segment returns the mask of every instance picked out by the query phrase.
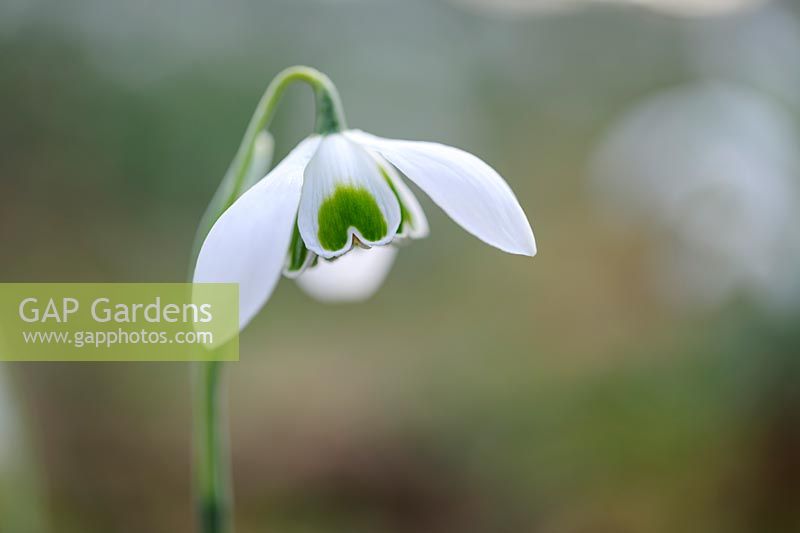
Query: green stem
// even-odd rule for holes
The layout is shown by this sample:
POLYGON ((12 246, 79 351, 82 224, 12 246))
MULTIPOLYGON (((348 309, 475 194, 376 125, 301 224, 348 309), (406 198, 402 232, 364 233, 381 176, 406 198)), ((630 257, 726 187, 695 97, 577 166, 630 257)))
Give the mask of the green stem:
POLYGON ((203 533, 226 533, 231 531, 229 516, 230 512, 231 489, 229 475, 230 468, 226 442, 223 436, 227 434, 227 427, 224 422, 221 404, 221 378, 222 363, 218 361, 198 363, 194 379, 196 394, 195 419, 195 465, 197 509, 200 529, 203 533))
POLYGON ((284 70, 277 75, 267 88, 258 104, 247 128, 239 148, 199 225, 193 246, 191 266, 193 267, 203 241, 217 219, 244 191, 247 177, 253 164, 256 142, 260 134, 266 130, 274 115, 278 103, 286 88, 294 82, 304 82, 314 90, 316 105, 316 120, 315 131, 319 134, 335 133, 347 127, 338 91, 330 79, 324 74, 310 67, 294 66, 284 70))
POLYGON ((346 128, 346 124, 338 91, 330 79, 324 74, 312 68, 303 66, 294 66, 286 69, 279 73, 268 86, 257 107, 245 133, 243 140, 231 166, 236 169, 236 183, 241 184, 252 158, 255 139, 260 132, 266 129, 274 115, 279 100, 286 88, 293 83, 298 81, 306 83, 314 90, 317 111, 315 131, 319 134, 325 134, 334 133, 346 128))
MULTIPOLYGON (((196 363, 194 380, 194 472, 199 524, 201 533, 232 533, 231 506, 230 460, 227 448, 228 429, 224 422, 221 401, 222 362, 217 361, 196 363)), ((269 125, 281 96, 287 87, 295 82, 304 82, 312 87, 316 101, 316 133, 323 135, 341 131, 346 125, 338 92, 329 78, 317 70, 308 67, 296 66, 284 70, 276 76, 267 88, 256 109, 239 148, 199 226, 193 250, 191 264, 193 269, 202 243, 213 225, 222 214, 246 190, 248 174, 266 169, 253 169, 256 141, 269 125)))

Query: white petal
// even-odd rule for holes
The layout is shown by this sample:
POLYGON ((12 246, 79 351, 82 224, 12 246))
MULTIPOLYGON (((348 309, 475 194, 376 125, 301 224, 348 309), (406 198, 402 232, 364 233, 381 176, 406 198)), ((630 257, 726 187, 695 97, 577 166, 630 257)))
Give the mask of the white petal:
POLYGON ((300 199, 304 169, 319 144, 319 137, 310 137, 298 145, 293 151, 264 178, 246 192, 217 220, 203 243, 195 269, 194 282, 226 282, 239 283, 240 300, 239 311, 240 328, 244 328, 266 302, 275 287, 285 262, 300 199))
POLYGON ((382 246, 366 250, 359 248, 355 248, 345 255, 332 261, 320 260, 318 265, 309 269, 297 278, 298 285, 308 294, 318 300, 328 302, 353 302, 367 300, 380 288, 392 265, 397 252, 396 248, 392 246, 382 246))
POLYGON ((384 169, 398 197, 401 204, 401 209, 407 209, 409 221, 404 221, 403 226, 399 228, 398 233, 408 231, 407 235, 402 235, 417 239, 427 237, 429 233, 429 226, 424 212, 416 197, 399 175, 395 168, 382 157, 376 153, 375 156, 379 161, 381 168, 384 169))
POLYGON ((536 254, 536 245, 530 225, 514 194, 500 175, 484 162, 475 156, 459 149, 436 143, 384 139, 358 130, 350 130, 345 133, 351 139, 377 151, 424 191, 456 222, 469 232, 489 244, 510 253, 532 256, 536 254))
POLYGON ((298 228, 307 248, 323 258, 330 258, 342 255, 351 249, 354 236, 367 246, 388 244, 394 237, 401 219, 400 208, 396 197, 381 173, 377 163, 365 149, 339 133, 324 137, 305 171, 298 218, 298 228))

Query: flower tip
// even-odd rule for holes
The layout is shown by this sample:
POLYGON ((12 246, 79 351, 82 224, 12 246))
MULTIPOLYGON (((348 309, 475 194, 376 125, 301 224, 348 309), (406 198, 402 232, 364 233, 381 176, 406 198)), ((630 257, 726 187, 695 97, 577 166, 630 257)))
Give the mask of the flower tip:
POLYGON ((538 251, 535 241, 531 235, 530 240, 522 244, 519 248, 512 250, 506 250, 512 254, 526 256, 531 258, 536 256, 538 251))
POLYGON ((532 257, 536 256, 538 250, 533 232, 527 219, 523 218, 517 225, 517 230, 516 235, 513 241, 507 242, 505 246, 494 244, 500 249, 510 254, 532 257))
POLYGON ((538 251, 535 242, 532 242, 529 248, 524 251, 521 255, 527 256, 532 258, 536 256, 538 251))
POLYGON ((531 231, 530 237, 523 254, 530 257, 535 257, 538 251, 534 236, 531 231))

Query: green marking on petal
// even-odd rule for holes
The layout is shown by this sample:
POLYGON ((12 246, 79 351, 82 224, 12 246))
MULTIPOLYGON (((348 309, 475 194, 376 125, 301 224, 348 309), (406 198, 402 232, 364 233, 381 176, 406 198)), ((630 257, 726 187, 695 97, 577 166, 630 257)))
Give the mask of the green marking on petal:
POLYGON ((290 256, 287 270, 291 272, 296 272, 300 270, 305 263, 308 251, 300 234, 296 219, 289 251, 290 256))
POLYGON ((393 181, 390 177, 388 173, 383 167, 379 166, 380 172, 391 189, 399 204, 401 213, 401 218, 398 230, 398 233, 405 229, 407 224, 410 228, 413 224, 412 215, 403 202, 400 195, 397 190, 393 181))
POLYGON ((340 185, 335 189, 334 194, 325 200, 320 207, 318 215, 319 228, 318 233, 318 238, 321 245, 325 250, 333 251, 343 249, 348 243, 348 231, 351 227, 356 228, 365 240, 374 242, 383 239, 387 234, 388 230, 387 223, 373 195, 366 189, 349 185, 345 186, 340 185))

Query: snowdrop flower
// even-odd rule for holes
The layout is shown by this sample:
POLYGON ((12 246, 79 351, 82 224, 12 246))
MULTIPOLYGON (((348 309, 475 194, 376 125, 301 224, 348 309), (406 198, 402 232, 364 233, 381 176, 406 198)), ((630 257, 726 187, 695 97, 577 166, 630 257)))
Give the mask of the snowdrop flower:
MULTIPOLYGON (((455 148, 435 143, 384 139, 346 127, 339 96, 331 81, 324 74, 306 67, 291 67, 278 74, 260 100, 238 151, 199 226, 195 242, 192 280, 197 283, 239 283, 239 329, 245 327, 269 298, 281 275, 297 279, 303 288, 324 301, 365 299, 382 283, 397 252, 393 245, 428 235, 427 219, 404 177, 415 183, 458 224, 484 242, 510 253, 531 256, 537 253, 532 230, 513 192, 496 171, 475 156, 455 148), (266 128, 286 87, 297 81, 307 83, 315 91, 317 115, 315 133, 304 140, 270 171, 273 141, 266 128)), ((195 459, 197 506, 203 532, 216 533, 230 530, 230 494, 224 443, 226 439, 220 416, 220 362, 207 360, 197 367, 196 392, 195 459)), ((234 331, 215 337, 216 349, 235 335, 234 331)))
POLYGON ((770 313, 789 313, 800 304, 800 242, 796 230, 800 221, 797 208, 800 203, 800 189, 797 179, 800 163, 797 153, 800 137, 786 111, 757 92, 735 85, 703 82, 660 92, 631 109, 614 125, 596 151, 591 164, 592 184, 598 199, 625 223, 653 225, 668 239, 657 239, 652 262, 660 292, 669 303, 707 308, 720 305, 742 294, 770 313))
POLYGON ((394 251, 385 249, 404 241, 425 237, 429 230, 425 214, 403 177, 410 179, 457 223, 481 240, 508 253, 533 256, 537 250, 530 224, 512 191, 500 175, 478 157, 456 148, 436 143, 386 139, 345 127, 336 91, 328 84, 316 87, 318 99, 318 131, 298 144, 275 168, 232 203, 213 224, 200 249, 193 278, 195 282, 234 282, 240 285, 240 328, 246 326, 268 300, 282 273, 288 278, 299 278, 302 287, 325 300, 364 299, 378 288, 394 258, 394 251))

